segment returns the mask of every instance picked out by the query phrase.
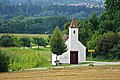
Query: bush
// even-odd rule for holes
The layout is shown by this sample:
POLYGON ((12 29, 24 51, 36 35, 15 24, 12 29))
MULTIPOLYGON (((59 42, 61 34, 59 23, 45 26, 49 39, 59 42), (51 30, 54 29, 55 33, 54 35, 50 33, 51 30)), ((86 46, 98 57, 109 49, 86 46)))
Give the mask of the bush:
POLYGON ((45 39, 41 37, 34 37, 33 39, 33 43, 38 45, 38 49, 39 51, 39 46, 44 46, 45 48, 47 44, 45 39))
POLYGON ((3 52, 0 50, 0 72, 7 72, 8 70, 9 61, 9 57, 3 52))
POLYGON ((89 66, 94 67, 94 64, 89 64, 89 66))
POLYGON ((114 56, 113 58, 111 57, 115 55, 113 54, 115 53, 110 53, 111 49, 118 44, 120 38, 119 38, 118 34, 111 32, 106 32, 108 33, 104 33, 103 35, 97 42, 96 49, 97 47, 97 56, 102 57, 105 59, 110 59, 114 59, 114 56))
POLYGON ((31 47, 31 39, 28 37, 22 37, 20 40, 21 44, 24 48, 25 50, 25 47, 31 47))
POLYGON ((0 43, 2 47, 10 47, 14 46, 14 41, 12 37, 13 36, 7 35, 3 35, 0 39, 0 43))

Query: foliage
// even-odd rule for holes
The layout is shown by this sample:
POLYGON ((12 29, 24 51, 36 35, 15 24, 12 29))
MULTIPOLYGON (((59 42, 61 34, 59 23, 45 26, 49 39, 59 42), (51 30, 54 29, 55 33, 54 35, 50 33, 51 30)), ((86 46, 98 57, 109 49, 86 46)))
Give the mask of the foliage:
POLYGON ((63 28, 64 23, 68 21, 66 17, 61 16, 47 17, 42 18, 40 17, 30 17, 32 18, 28 17, 19 16, 17 17, 9 20, 5 20, 2 22, 0 22, 0 33, 17 33, 21 34, 19 33, 30 34, 45 34, 52 33, 54 29, 56 26, 60 26, 60 29, 64 29, 63 28))
POLYGON ((120 1, 118 0, 106 0, 105 4, 106 10, 102 15, 100 19, 100 25, 99 26, 103 33, 108 31, 119 32, 120 30, 119 26, 120 24, 120 13, 119 15, 120 11, 120 1))
POLYGON ((109 56, 116 60, 120 60, 120 43, 118 44, 111 49, 110 52, 110 53, 114 54, 109 56))
POLYGON ((22 37, 20 40, 21 44, 24 48, 25 50, 25 47, 30 47, 31 45, 31 39, 28 37, 22 37))
MULTIPOLYGON (((118 44, 119 38, 119 37, 116 33, 110 32, 106 32, 108 33, 104 33, 102 37, 98 40, 97 45, 96 45, 98 53, 97 56, 100 56, 104 58, 111 58, 110 54, 109 54, 111 49, 118 44)), ((114 55, 113 52, 112 55, 114 55)))
POLYGON ((120 1, 118 0, 106 0, 105 4, 107 5, 105 6, 107 11, 109 11, 113 13, 115 12, 113 11, 117 11, 120 10, 120 1))
POLYGON ((8 55, 4 52, 0 50, 0 72, 7 72, 9 67, 9 56, 6 56, 8 55))
POLYGON ((3 47, 10 47, 15 46, 14 38, 12 36, 8 35, 3 35, 2 37, 1 35, 0 41, 0 45, 3 47))
POLYGON ((34 39, 33 37, 33 43, 38 45, 38 49, 39 51, 39 46, 44 46, 45 48, 47 44, 46 40, 41 37, 37 38, 39 37, 35 37, 34 39))
POLYGON ((79 34, 78 32, 79 36, 79 39, 85 46, 88 40, 89 41, 91 37, 93 34, 92 27, 93 27, 89 20, 86 19, 86 20, 81 21, 79 25, 79 34))
POLYGON ((92 30, 98 30, 99 21, 97 20, 99 20, 96 14, 97 13, 93 13, 89 18, 89 20, 93 27, 92 26, 92 30))
MULTIPOLYGON (((61 30, 57 27, 56 27, 51 38, 50 44, 51 48, 51 52, 57 55, 58 57, 58 55, 62 55, 66 50, 66 48, 67 48, 63 39, 62 36, 61 30)), ((56 60, 57 60, 57 59, 56 58, 56 60)))
POLYGON ((70 22, 66 22, 64 25, 64 29, 63 34, 69 34, 69 30, 70 22))
POLYGON ((96 49, 96 45, 97 41, 101 38, 102 35, 97 31, 96 30, 95 34, 93 34, 90 40, 90 41, 87 42, 87 45, 88 49, 96 49))

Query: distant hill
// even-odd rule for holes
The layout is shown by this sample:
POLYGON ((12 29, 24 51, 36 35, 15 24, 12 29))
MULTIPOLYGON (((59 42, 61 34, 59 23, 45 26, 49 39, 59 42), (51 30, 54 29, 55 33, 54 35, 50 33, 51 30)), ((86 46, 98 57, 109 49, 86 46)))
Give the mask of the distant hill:
POLYGON ((59 4, 65 4, 78 3, 84 2, 91 3, 91 2, 94 3, 99 2, 104 0, 0 0, 0 2, 8 3, 12 2, 10 3, 25 3, 29 2, 36 3, 46 3, 59 4))
POLYGON ((10 0, 0 0, 1 3, 5 3, 9 4, 10 2, 10 0))

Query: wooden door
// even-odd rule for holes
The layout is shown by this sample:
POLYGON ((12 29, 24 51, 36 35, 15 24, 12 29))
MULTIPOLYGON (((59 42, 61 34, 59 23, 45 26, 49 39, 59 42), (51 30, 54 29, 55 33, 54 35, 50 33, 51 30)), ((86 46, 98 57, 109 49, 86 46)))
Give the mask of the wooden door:
POLYGON ((78 51, 70 51, 70 64, 78 64, 78 51))

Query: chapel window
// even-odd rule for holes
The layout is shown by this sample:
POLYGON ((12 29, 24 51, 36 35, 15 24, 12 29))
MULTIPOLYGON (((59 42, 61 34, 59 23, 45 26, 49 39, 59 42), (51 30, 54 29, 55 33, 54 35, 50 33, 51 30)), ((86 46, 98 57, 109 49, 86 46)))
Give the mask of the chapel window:
POLYGON ((73 32, 75 35, 75 30, 73 32))

